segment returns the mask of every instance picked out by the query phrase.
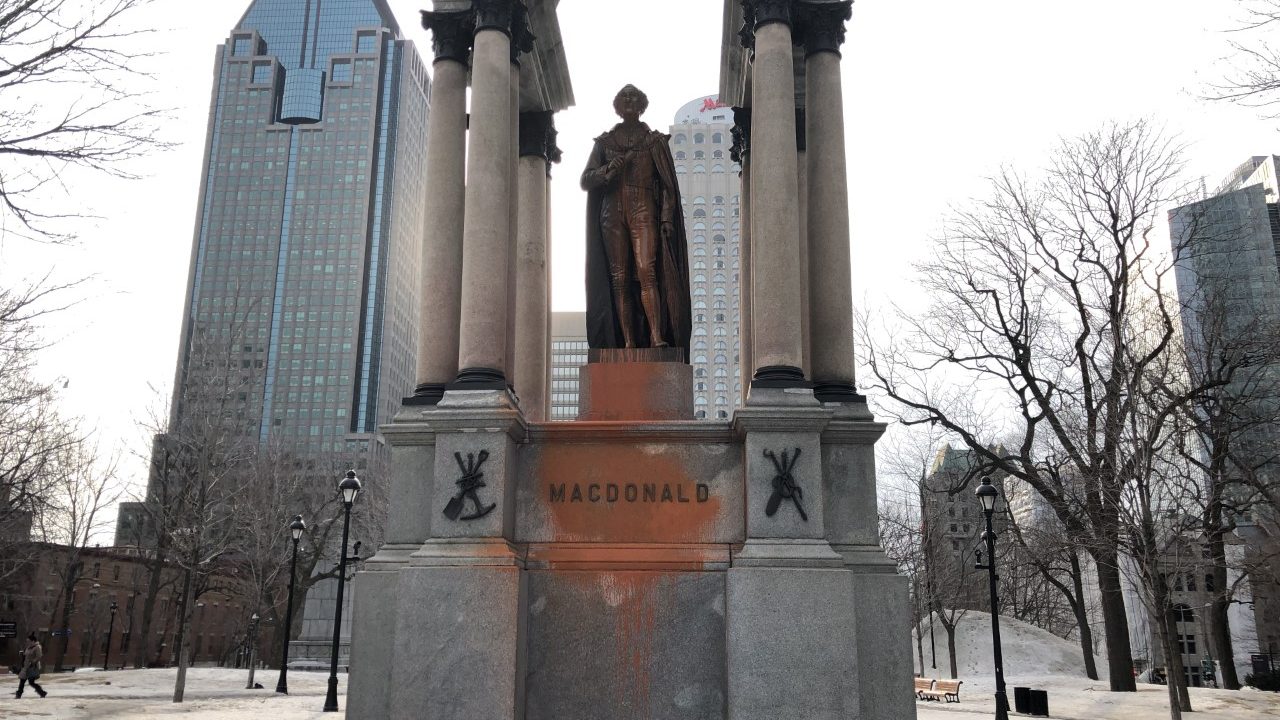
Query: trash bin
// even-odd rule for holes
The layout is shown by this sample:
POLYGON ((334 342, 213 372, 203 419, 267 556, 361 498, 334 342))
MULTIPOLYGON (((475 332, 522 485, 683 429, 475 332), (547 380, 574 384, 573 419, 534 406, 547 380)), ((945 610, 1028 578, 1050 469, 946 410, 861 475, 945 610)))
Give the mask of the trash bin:
POLYGON ((1014 687, 1014 708, 1017 713, 1024 714, 1030 714, 1030 702, 1029 698, 1030 688, 1026 687, 1014 687))
POLYGON ((1036 716, 1041 716, 1046 717, 1049 715, 1047 695, 1047 691, 1039 690, 1030 690, 1028 694, 1029 698, 1029 714, 1036 716))

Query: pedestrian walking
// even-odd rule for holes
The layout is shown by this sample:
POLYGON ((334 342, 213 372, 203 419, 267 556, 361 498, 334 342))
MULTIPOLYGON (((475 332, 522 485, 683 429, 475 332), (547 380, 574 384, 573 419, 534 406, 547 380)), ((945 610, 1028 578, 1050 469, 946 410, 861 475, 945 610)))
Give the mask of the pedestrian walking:
POLYGON ((43 652, 36 634, 33 632, 28 635, 28 643, 22 654, 23 658, 21 669, 19 673, 19 687, 15 694, 15 698, 21 698, 24 688, 28 683, 43 699, 48 693, 36 682, 41 674, 41 664, 43 652))

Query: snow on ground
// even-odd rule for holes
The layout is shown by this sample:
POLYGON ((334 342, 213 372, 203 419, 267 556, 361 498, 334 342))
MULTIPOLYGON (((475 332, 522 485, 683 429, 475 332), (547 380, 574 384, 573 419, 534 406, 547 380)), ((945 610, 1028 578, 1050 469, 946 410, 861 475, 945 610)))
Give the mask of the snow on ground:
MULTIPOLYGON (((1167 687, 1139 682, 1137 693, 1110 693, 1106 681, 1092 681, 1085 677, 1079 643, 1065 640, 1039 628, 1002 616, 1000 622, 1007 695, 1012 711, 1014 687, 1021 686, 1047 691, 1050 717, 1061 720, 1161 720, 1169 717, 1167 687)), ((956 627, 957 665, 961 682, 960 703, 917 702, 919 720, 963 720, 993 717, 995 704, 990 615, 970 610, 956 627)), ((1190 688, 1194 720, 1258 720, 1280 718, 1280 693, 1265 693, 1250 689, 1231 691, 1206 688, 1190 688)), ((929 666, 928 623, 922 624, 927 677, 949 678, 945 629, 934 619, 937 648, 937 671, 929 666)), ((1105 657, 1097 655, 1099 671, 1105 674, 1105 657)))
MULTIPOLYGON (((181 718, 193 720, 263 720, 307 720, 332 719, 336 715, 322 712, 327 686, 328 673, 290 672, 288 678, 290 696, 274 693, 279 671, 258 670, 254 681, 265 689, 250 690, 245 688, 249 671, 220 668, 193 668, 188 672, 185 700, 182 704, 171 703, 177 669, 157 669, 44 675, 40 682, 49 695, 43 699, 28 688, 20 700, 13 697, 18 682, 16 676, 4 674, 5 692, 0 698, 0 718, 55 718, 59 720, 115 720, 139 718, 181 718)), ((340 708, 345 709, 345 675, 339 675, 340 708)))
MULTIPOLYGON (((246 690, 247 671, 197 667, 188 674, 186 702, 174 705, 171 699, 176 670, 161 669, 45 675, 44 687, 51 693, 45 700, 28 691, 21 700, 11 697, 18 681, 11 675, 5 675, 7 693, 0 697, 0 719, 53 718, 59 720, 128 720, 136 718, 211 720, 332 720, 336 715, 322 713, 327 673, 290 672, 290 696, 275 694, 276 671, 258 671, 256 679, 265 689, 246 690)), ((1027 686, 1048 691, 1051 717, 1060 720, 1162 720, 1168 716, 1166 687, 1139 683, 1138 693, 1109 693, 1104 682, 1086 680, 1066 651, 1075 648, 1074 644, 1004 617, 1006 672, 1010 704, 1014 686, 1027 686)), ((991 675, 989 626, 980 614, 972 614, 958 629, 958 655, 963 683, 960 703, 916 702, 919 720, 986 720, 994 715, 994 681, 991 675)), ((1280 718, 1280 694, 1245 690, 1237 692, 1192 687, 1193 720, 1258 720, 1280 718)), ((345 675, 340 676, 340 706, 345 707, 345 675)), ((940 668, 945 665, 945 644, 940 642, 940 668)))
MULTIPOLYGON (((1007 674, 1012 670, 1035 675, 1083 675, 1082 653, 1078 642, 1066 640, 1042 629, 1014 619, 1001 616, 1000 621, 1002 651, 1007 674)), ((958 676, 962 679, 977 675, 993 675, 993 669, 990 615, 984 612, 967 611, 956 626, 956 641, 958 676)), ((933 677, 949 677, 949 666, 946 631, 941 622, 934 618, 937 670, 930 666, 931 655, 929 643, 928 619, 922 623, 926 675, 933 677)), ((1098 656, 1098 667, 1105 666, 1105 658, 1098 656)), ((913 657, 917 650, 913 636, 913 657)))

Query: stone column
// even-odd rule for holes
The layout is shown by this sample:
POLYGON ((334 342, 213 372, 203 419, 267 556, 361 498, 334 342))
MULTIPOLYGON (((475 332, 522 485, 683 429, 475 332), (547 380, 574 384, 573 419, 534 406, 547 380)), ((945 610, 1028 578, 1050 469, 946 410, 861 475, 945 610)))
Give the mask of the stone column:
POLYGON ((434 406, 443 397, 445 385, 457 375, 463 236, 467 64, 474 33, 474 14, 467 12, 423 12, 423 27, 432 31, 435 54, 432 108, 428 124, 425 213, 422 253, 420 328, 415 394, 404 401, 406 408, 385 432, 391 455, 390 470, 391 500, 385 542, 354 578, 351 590, 352 645, 346 709, 349 717, 391 717, 393 650, 398 633, 397 593, 400 571, 410 563, 410 557, 430 535, 435 459, 434 437, 419 428, 422 406, 434 406))
POLYGON ((757 0, 752 3, 755 53, 752 68, 752 150, 753 170, 751 174, 753 286, 752 302, 754 359, 753 389, 804 387, 800 257, 799 252, 799 196, 794 103, 795 87, 789 0, 757 0))
POLYGON ((850 239, 842 90, 839 48, 845 37, 845 21, 851 16, 850 2, 828 3, 801 2, 798 6, 805 44, 807 142, 813 146, 807 169, 809 195, 808 227, 809 243, 809 319, 811 331, 811 363, 816 397, 823 402, 865 402, 855 391, 850 239))
POLYGON ((549 335, 550 307, 548 229, 549 203, 548 188, 551 163, 559 159, 555 144, 554 112, 546 111, 520 113, 518 219, 516 266, 515 386, 518 390, 521 408, 529 421, 540 422, 547 420, 548 409, 549 335))
POLYGON ((512 132, 511 73, 511 27, 516 13, 514 0, 475 0, 476 26, 472 64, 472 89, 470 135, 465 199, 460 336, 457 379, 450 389, 503 390, 508 386, 508 308, 510 249, 512 132))
POLYGON ((530 49, 534 38, 529 30, 527 19, 527 9, 517 2, 513 18, 510 51, 511 70, 509 80, 511 109, 509 171, 508 175, 509 193, 509 260, 507 278, 508 295, 507 328, 508 365, 505 369, 505 375, 519 397, 524 391, 517 377, 517 370, 519 361, 517 348, 518 326, 517 309, 520 301, 516 292, 520 205, 520 184, 518 179, 519 161, 517 150, 519 146, 521 71, 520 55, 530 49))
POLYGON ((469 56, 474 35, 474 15, 469 11, 457 12, 423 12, 423 26, 432 31, 435 56, 430 113, 426 143, 425 223, 422 250, 420 325, 415 394, 405 402, 409 405, 433 405, 442 397, 446 385, 457 376, 463 254, 464 180, 466 157, 466 92, 469 56))
POLYGON ((810 291, 809 217, 808 164, 807 156, 805 110, 798 107, 796 111, 796 128, 798 207, 799 224, 798 237, 799 268, 801 276, 801 322, 803 369, 806 377, 811 377, 811 362, 810 291))
POLYGON ((751 212, 750 127, 751 109, 734 107, 734 125, 732 129, 733 145, 730 152, 732 159, 741 166, 739 209, 740 234, 739 238, 740 258, 740 302, 739 325, 740 350, 739 365, 743 383, 741 395, 742 402, 746 401, 754 364, 751 301, 753 297, 753 289, 751 263, 751 212))

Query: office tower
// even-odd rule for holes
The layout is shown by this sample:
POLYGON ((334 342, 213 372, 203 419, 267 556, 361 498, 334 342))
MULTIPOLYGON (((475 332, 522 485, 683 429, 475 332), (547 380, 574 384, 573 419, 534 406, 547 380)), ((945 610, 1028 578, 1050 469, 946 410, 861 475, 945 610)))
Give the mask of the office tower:
POLYGON ((553 312, 551 320, 551 386, 550 419, 554 421, 571 421, 577 418, 579 401, 579 375, 581 366, 587 363, 588 342, 586 335, 585 312, 553 312))
MULTIPOLYGON (((430 79, 413 45, 404 39, 385 0, 255 0, 215 54, 212 96, 170 427, 180 424, 194 391, 232 372, 237 389, 224 416, 235 419, 235 432, 287 450, 316 467, 316 483, 338 482, 329 470, 349 464, 374 488, 388 480, 363 472, 382 465, 376 431, 413 391, 417 346, 419 251, 423 221, 424 150, 430 79)), ((327 638, 331 631, 332 589, 320 584, 309 593, 302 637, 327 638)), ((122 527, 136 527, 136 509, 121 509, 122 527)))
MULTIPOLYGON (((1201 200, 1169 211, 1170 236, 1178 257, 1176 275, 1184 333, 1193 366, 1213 367, 1224 361, 1234 367, 1227 354, 1248 353, 1266 360, 1242 365, 1230 375, 1221 397, 1231 409, 1229 422, 1240 422, 1231 439, 1232 462, 1227 465, 1228 480, 1241 480, 1246 469, 1255 482, 1273 488, 1280 486, 1280 469, 1275 460, 1280 434, 1275 419, 1280 416, 1280 363, 1275 363, 1274 346, 1280 315, 1280 158, 1269 155, 1252 157, 1235 169, 1215 191, 1201 200)), ((1252 594, 1253 601, 1247 606, 1252 617, 1232 618, 1234 635, 1243 624, 1253 625, 1251 637, 1233 648, 1238 665, 1280 643, 1280 588, 1271 560, 1280 549, 1280 522, 1275 509, 1264 502, 1230 516, 1236 530, 1226 540, 1229 555, 1233 544, 1242 544, 1243 564, 1257 569, 1236 592, 1237 599, 1252 594)), ((1248 495, 1241 487, 1228 485, 1227 505, 1248 495)), ((1196 590, 1192 579, 1185 592, 1196 590)))
POLYGON ((728 420, 742 396, 740 333, 740 168, 730 157, 733 112, 713 95, 692 100, 679 110, 669 131, 687 227, 693 316, 690 361, 694 370, 694 403, 696 419, 728 420))
POLYGON ((229 350, 256 382, 242 399, 244 416, 256 426, 259 439, 280 438, 304 452, 340 452, 359 457, 373 451, 377 423, 390 417, 414 385, 418 248, 422 225, 423 148, 429 91, 429 78, 412 44, 401 39, 397 23, 383 0, 255 0, 218 53, 177 378, 178 393, 199 369, 191 360, 198 338, 242 339, 229 350))

